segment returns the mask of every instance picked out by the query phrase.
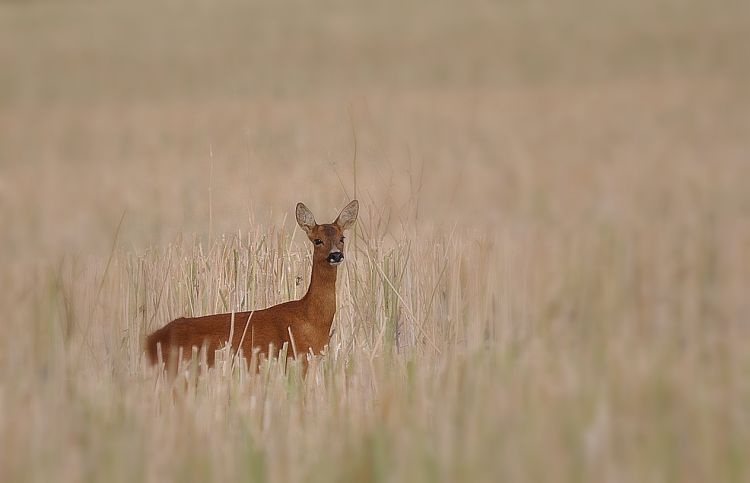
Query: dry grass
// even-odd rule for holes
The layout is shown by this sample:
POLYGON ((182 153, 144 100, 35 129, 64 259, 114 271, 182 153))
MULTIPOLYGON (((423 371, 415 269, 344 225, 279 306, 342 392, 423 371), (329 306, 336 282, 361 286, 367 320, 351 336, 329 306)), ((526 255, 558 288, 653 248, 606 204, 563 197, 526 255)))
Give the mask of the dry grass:
POLYGON ((721 9, 707 2, 521 2, 456 4, 315 2, 281 6, 239 1, 154 2, 0 3, 0 65, 13 65, 0 76, 0 248, 0 304, 4 311, 0 341, 0 481, 566 481, 659 482, 748 481, 750 436, 750 300, 747 296, 750 277, 750 99, 747 95, 750 18, 745 2, 727 2, 721 9), (293 224, 293 204, 304 200, 321 220, 332 217, 355 192, 363 207, 338 283, 339 308, 329 354, 316 360, 307 379, 272 362, 255 374, 225 363, 203 374, 191 369, 175 388, 147 365, 141 348, 145 333, 175 317, 266 306, 302 295, 310 268, 309 248, 293 224))

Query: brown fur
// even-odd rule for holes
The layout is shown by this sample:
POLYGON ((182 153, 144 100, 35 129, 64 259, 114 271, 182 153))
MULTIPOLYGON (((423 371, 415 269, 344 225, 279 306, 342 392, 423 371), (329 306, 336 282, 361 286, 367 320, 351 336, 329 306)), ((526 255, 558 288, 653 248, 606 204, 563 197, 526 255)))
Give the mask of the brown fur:
POLYGON ((302 299, 287 302, 261 310, 234 313, 234 328, 232 332, 232 316, 228 313, 189 318, 179 318, 148 335, 146 343, 146 350, 152 363, 159 362, 159 346, 164 361, 173 360, 182 347, 183 358, 190 358, 193 347, 206 347, 208 364, 213 365, 216 350, 224 348, 232 333, 231 349, 236 352, 240 347, 244 355, 249 358, 254 348, 269 357, 269 347, 276 351, 287 343, 289 356, 320 353, 329 341, 329 333, 336 309, 336 283, 337 267, 329 263, 328 258, 331 251, 344 251, 343 232, 356 221, 358 206, 356 200, 349 204, 332 224, 317 225, 308 209, 300 203, 297 208, 297 220, 312 242, 317 239, 323 242, 320 246, 313 243, 313 267, 308 291, 302 299))

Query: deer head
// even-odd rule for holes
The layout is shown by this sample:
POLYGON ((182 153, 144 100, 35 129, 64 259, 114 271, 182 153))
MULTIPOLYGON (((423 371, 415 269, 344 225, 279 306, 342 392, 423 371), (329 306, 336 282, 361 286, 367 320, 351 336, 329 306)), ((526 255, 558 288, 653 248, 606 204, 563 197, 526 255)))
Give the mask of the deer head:
POLYGON ((311 211, 302 203, 298 203, 296 209, 296 218, 299 225, 303 229, 314 246, 313 257, 313 263, 327 262, 330 266, 336 266, 344 261, 344 231, 351 227, 356 220, 358 213, 358 200, 353 200, 343 209, 335 221, 330 224, 317 224, 311 211))

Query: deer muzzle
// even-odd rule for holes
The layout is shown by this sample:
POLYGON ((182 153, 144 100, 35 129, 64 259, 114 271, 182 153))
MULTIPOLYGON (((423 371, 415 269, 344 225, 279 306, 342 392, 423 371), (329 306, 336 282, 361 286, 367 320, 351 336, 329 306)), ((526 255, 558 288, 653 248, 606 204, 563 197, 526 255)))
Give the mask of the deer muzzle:
POLYGON ((337 265, 343 262, 344 256, 342 252, 338 251, 334 252, 332 252, 328 254, 327 261, 332 265, 337 265))

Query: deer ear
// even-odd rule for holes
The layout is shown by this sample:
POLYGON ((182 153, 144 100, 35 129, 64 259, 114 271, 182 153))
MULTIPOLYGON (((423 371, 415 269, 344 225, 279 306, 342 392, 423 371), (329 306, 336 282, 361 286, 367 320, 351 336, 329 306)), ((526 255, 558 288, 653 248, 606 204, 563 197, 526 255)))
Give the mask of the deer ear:
POLYGON ((334 223, 339 226, 343 231, 351 227, 357 218, 359 205, 357 200, 353 200, 343 209, 334 223))
POLYGON ((296 207, 296 219, 301 228, 308 234, 310 233, 312 229, 316 226, 316 222, 312 213, 304 204, 300 202, 296 207))

